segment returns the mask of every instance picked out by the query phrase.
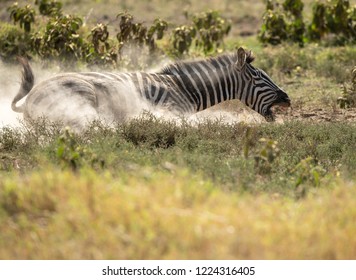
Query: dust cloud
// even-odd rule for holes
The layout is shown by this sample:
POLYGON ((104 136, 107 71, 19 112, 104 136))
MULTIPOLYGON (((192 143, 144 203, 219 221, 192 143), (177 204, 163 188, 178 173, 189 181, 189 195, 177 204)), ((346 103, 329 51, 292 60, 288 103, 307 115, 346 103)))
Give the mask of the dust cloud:
MULTIPOLYGON (((0 128, 7 126, 10 127, 16 127, 20 126, 23 119, 22 114, 14 112, 11 108, 11 103, 15 95, 16 95, 20 88, 22 76, 22 66, 19 64, 13 64, 5 63, 0 60, 0 128)), ((48 78, 60 70, 58 67, 54 68, 50 71, 41 70, 41 66, 34 64, 30 64, 33 70, 35 75, 35 83, 48 78)), ((21 100, 18 105, 22 104, 25 100, 21 100)))
POLYGON ((17 92, 20 86, 21 77, 20 72, 20 67, 15 67, 12 65, 6 65, 0 61, 0 127, 9 126, 15 127, 19 125, 19 121, 18 117, 21 117, 21 115, 12 111, 11 107, 11 103, 13 98, 17 92))
MULTIPOLYGON (((93 107, 86 108, 83 100, 77 99, 68 96, 68 92, 65 98, 61 98, 60 102, 56 102, 56 107, 51 109, 51 112, 44 110, 49 118, 69 123, 74 119, 81 122, 83 127, 94 119, 98 119, 108 124, 118 121, 123 121, 140 116, 140 114, 148 112, 158 118, 173 121, 179 124, 181 119, 171 113, 159 108, 153 107, 139 97, 133 84, 123 85, 123 93, 114 102, 121 105, 119 114, 115 114, 115 116, 106 116, 101 112, 94 112, 93 107)), ((0 61, 0 128, 6 126, 15 127, 20 126, 23 119, 22 115, 11 110, 11 103, 20 88, 22 73, 22 67, 18 64, 6 64, 0 61)), ((224 123, 231 124, 240 122, 251 123, 259 123, 264 122, 264 119, 256 113, 243 106, 239 106, 237 111, 235 107, 226 109, 226 106, 220 104, 211 108, 193 115, 184 119, 193 125, 208 120, 217 120, 224 123)), ((48 69, 43 69, 40 64, 30 63, 35 76, 35 84, 47 79, 61 72, 60 67, 54 66, 48 69)), ((22 99, 18 104, 24 103, 22 99)), ((52 97, 48 97, 49 103, 52 97)), ((154 72, 155 69, 147 72, 154 72)))

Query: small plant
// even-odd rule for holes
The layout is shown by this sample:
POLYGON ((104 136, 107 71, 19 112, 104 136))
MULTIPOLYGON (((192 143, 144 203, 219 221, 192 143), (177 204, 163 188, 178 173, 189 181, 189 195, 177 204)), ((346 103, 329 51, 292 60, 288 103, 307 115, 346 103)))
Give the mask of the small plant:
POLYGON ((0 55, 3 60, 15 60, 16 55, 24 56, 28 56, 31 51, 31 40, 27 34, 16 26, 4 23, 5 24, 0 25, 0 55))
POLYGON ((321 181, 321 177, 325 175, 326 171, 319 165, 315 164, 315 160, 311 157, 307 157, 299 162, 292 170, 291 172, 295 177, 294 187, 295 187, 297 198, 302 198, 306 195, 308 190, 306 184, 310 184, 311 186, 316 187, 320 186, 321 181))
POLYGON ((95 52, 99 53, 103 53, 108 50, 110 46, 108 42, 109 34, 108 29, 106 24, 98 23, 93 29, 92 27, 91 34, 92 42, 95 52))
POLYGON ((64 131, 57 141, 56 156, 63 168, 69 168, 73 171, 78 171, 81 167, 88 166, 92 168, 98 168, 102 169, 105 165, 105 161, 96 154, 94 153, 88 148, 79 144, 78 136, 73 134, 73 133, 68 127, 64 131))
MULTIPOLYGON (((36 53, 45 58, 61 57, 67 59, 80 59, 84 57, 84 52, 88 49, 86 41, 80 36, 78 31, 82 25, 82 20, 80 17, 71 15, 63 15, 61 10, 62 6, 61 2, 53 0, 36 0, 35 3, 38 7, 40 14, 49 17, 44 32, 32 32, 32 26, 35 21, 35 10, 29 5, 20 8, 17 3, 9 7, 10 16, 13 20, 15 24, 19 21, 20 27, 24 29, 25 33, 18 44, 19 46, 23 41, 26 46, 27 45, 29 50, 25 52, 36 53)), ((21 48, 14 46, 13 50, 18 52, 17 54, 23 55, 24 51, 21 51, 21 48)), ((17 43, 12 40, 11 45, 17 43)))
POLYGON ((27 5, 24 7, 19 7, 17 2, 8 8, 8 10, 10 13, 10 18, 13 20, 14 24, 18 23, 20 24, 20 28, 23 28, 26 33, 30 33, 31 31, 31 26, 35 21, 35 10, 30 6, 32 5, 27 5))
POLYGON ((60 16, 62 13, 62 3, 58 1, 54 0, 36 0, 34 5, 38 5, 39 11, 41 15, 53 17, 54 16, 60 16))
POLYGON ((120 30, 116 36, 119 42, 120 50, 126 43, 132 43, 136 44, 140 47, 145 46, 149 47, 150 52, 153 52, 156 48, 155 39, 162 39, 164 32, 168 27, 168 23, 160 19, 155 20, 152 26, 148 27, 141 23, 135 23, 132 15, 126 12, 117 15, 120 20, 119 26, 120 30))
POLYGON ((289 41, 296 42, 303 46, 305 27, 302 14, 304 5, 301 0, 285 0, 281 8, 279 4, 268 0, 266 6, 266 10, 265 14, 263 18, 264 23, 263 24, 259 36, 260 41, 264 43, 268 43, 274 45, 280 44, 284 41, 289 41))
POLYGON ((267 10, 263 18, 264 22, 261 29, 259 36, 260 41, 274 45, 280 44, 281 43, 287 39, 287 25, 285 20, 285 16, 282 13, 271 10, 267 10))
POLYGON ((342 96, 337 99, 337 102, 340 107, 340 108, 344 109, 354 107, 356 107, 356 66, 355 66, 352 71, 351 85, 343 85, 343 92, 342 96))
POLYGON ((302 46, 304 42, 304 35, 306 30, 304 21, 303 20, 303 11, 304 5, 302 1, 300 0, 285 0, 284 4, 283 2, 283 7, 286 12, 289 19, 293 19, 289 22, 287 26, 287 30, 289 35, 289 39, 293 42, 300 43, 298 44, 302 46))
POLYGON ((280 153, 280 151, 277 145, 277 141, 275 141, 271 139, 262 138, 258 140, 262 145, 261 149, 258 152, 254 157, 256 166, 259 172, 263 174, 267 174, 271 172, 273 163, 278 157, 280 153))
POLYGON ((175 54, 179 56, 190 53, 188 52, 193 43, 198 50, 202 50, 205 55, 213 52, 217 52, 223 43, 224 37, 227 36, 231 29, 231 22, 221 17, 217 11, 210 11, 198 14, 195 14, 192 18, 193 25, 183 25, 175 28, 171 34, 170 40, 175 54))
POLYGON ((256 135, 256 129, 248 126, 246 126, 246 128, 243 140, 243 155, 245 159, 247 159, 249 155, 251 149, 255 144, 256 141, 254 140, 256 135))
POLYGON ((59 16, 50 18, 46 26, 43 36, 37 37, 36 43, 39 47, 39 54, 44 57, 48 58, 53 57, 57 57, 72 58, 74 57, 78 59, 83 56, 83 51, 86 47, 83 38, 79 35, 78 31, 82 24, 82 20, 80 17, 69 15, 59 16))
POLYGON ((326 5, 322 3, 316 2, 313 6, 313 14, 312 21, 308 28, 308 32, 309 36, 312 41, 318 41, 322 39, 328 32, 327 21, 326 17, 327 13, 327 7, 326 5))
POLYGON ((171 36, 171 43, 174 50, 179 56, 183 55, 184 53, 188 53, 194 39, 196 35, 196 31, 192 26, 188 26, 184 25, 179 27, 178 27, 173 30, 171 36))
POLYGON ((177 128, 174 124, 157 119, 156 117, 148 113, 139 118, 133 120, 129 123, 123 126, 123 136, 127 141, 132 143, 135 145, 144 145, 151 148, 168 148, 176 144, 177 128))
POLYGON ((74 135, 69 128, 66 128, 63 133, 58 139, 56 155, 59 160, 64 167, 68 167, 75 171, 81 166, 83 162, 83 158, 85 151, 77 142, 74 135))
POLYGON ((21 146, 21 135, 19 131, 12 129, 8 127, 2 127, 0 131, 0 153, 4 152, 13 151, 17 149, 20 144, 21 146))
POLYGON ((109 33, 108 28, 106 24, 99 23, 95 27, 91 29, 91 35, 89 36, 91 39, 91 43, 88 47, 88 49, 86 52, 86 61, 91 64, 98 64, 98 63, 106 65, 110 64, 115 66, 117 61, 118 56, 117 51, 114 46, 111 45, 109 41, 109 33))
POLYGON ((204 54, 207 54, 217 50, 222 45, 224 37, 228 35, 231 29, 231 22, 225 19, 220 16, 219 12, 215 11, 209 11, 193 16, 193 21, 195 30, 198 37, 195 43, 197 48, 203 50, 204 54))

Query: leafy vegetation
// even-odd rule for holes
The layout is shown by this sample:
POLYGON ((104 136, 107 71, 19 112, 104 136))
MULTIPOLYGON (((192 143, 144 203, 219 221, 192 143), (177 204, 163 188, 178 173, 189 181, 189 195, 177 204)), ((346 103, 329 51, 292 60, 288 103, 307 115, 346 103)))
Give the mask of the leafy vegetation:
MULTIPOLYGON (((44 30, 36 24, 36 12, 29 4, 22 8, 16 3, 8 8, 10 16, 15 24, 19 23, 20 28, 25 32, 15 29, 0 34, 7 43, 1 45, 0 53, 4 59, 10 58, 15 54, 26 56, 32 56, 36 54, 45 59, 60 58, 68 62, 81 61, 91 64, 97 64, 105 66, 128 65, 133 62, 137 68, 138 62, 131 60, 133 56, 125 57, 123 51, 138 47, 142 50, 148 48, 147 56, 162 52, 157 47, 156 41, 163 39, 168 28, 168 22, 156 18, 151 26, 135 21, 132 15, 126 12, 117 14, 119 30, 116 36, 116 41, 110 37, 108 26, 100 22, 90 30, 90 35, 85 35, 86 31, 83 27, 83 19, 79 16, 63 13, 61 2, 51 0, 36 0, 35 2, 41 15, 47 18, 44 30), (19 49, 17 37, 21 37, 27 48, 19 49), (125 63, 127 59, 131 61, 125 63), (34 31, 35 26, 38 30, 34 31)), ((167 52, 175 56, 181 56, 188 53, 193 41, 196 49, 202 50, 204 54, 216 52, 222 47, 225 36, 229 33, 231 26, 228 20, 222 18, 217 11, 210 11, 192 16, 192 25, 174 28, 168 40, 172 44, 167 47, 167 52)))
POLYGON ((173 52, 181 56, 185 53, 188 53, 193 42, 195 43, 195 48, 202 51, 205 55, 210 53, 218 51, 222 44, 224 39, 224 37, 228 35, 231 29, 231 23, 227 20, 221 17, 217 11, 210 11, 195 15, 194 15, 192 19, 193 23, 191 26, 180 26, 173 30, 172 35, 172 39, 173 52))
POLYGON ((300 43, 298 44, 303 45, 303 37, 305 30, 305 25, 303 21, 303 8, 304 6, 302 0, 287 0, 282 4, 283 10, 280 9, 278 3, 275 3, 270 0, 268 0, 264 17, 264 24, 262 25, 261 32, 259 38, 262 42, 269 43, 274 45, 282 43, 284 41, 290 41, 300 43))
POLYGON ((356 14, 356 7, 351 7, 349 0, 335 0, 324 3, 316 1, 313 6, 312 23, 305 23, 303 19, 303 9, 304 5, 302 0, 285 0, 280 8, 279 2, 268 0, 264 17, 264 21, 259 38, 261 42, 276 45, 285 41, 296 42, 302 46, 305 42, 319 41, 329 36, 328 41, 336 45, 342 45, 346 43, 356 43, 356 22, 355 18, 356 14))
POLYGON ((31 30, 31 25, 34 23, 35 19, 35 12, 33 8, 29 5, 27 5, 24 7, 19 7, 17 2, 16 2, 8 9, 10 13, 10 18, 13 19, 14 23, 19 23, 21 28, 23 28, 26 33, 29 33, 31 30))
POLYGON ((343 93, 342 97, 339 97, 337 101, 338 101, 339 106, 342 108, 356 107, 356 67, 354 67, 352 71, 352 77, 350 85, 347 85, 349 84, 343 86, 343 93))

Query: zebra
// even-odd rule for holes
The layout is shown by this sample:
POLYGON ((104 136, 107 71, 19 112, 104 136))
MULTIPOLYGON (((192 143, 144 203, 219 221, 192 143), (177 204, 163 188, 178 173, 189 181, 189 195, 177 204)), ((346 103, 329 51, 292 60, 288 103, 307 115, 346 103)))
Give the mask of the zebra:
POLYGON ((61 73, 34 86, 34 77, 31 67, 26 59, 19 59, 23 67, 22 83, 19 91, 12 101, 11 107, 16 112, 23 113, 25 118, 33 118, 44 116, 52 120, 63 120, 69 124, 82 125, 83 120, 72 112, 81 112, 84 118, 90 119, 103 117, 115 121, 124 117, 137 107, 130 105, 145 101, 149 106, 165 108, 176 115, 190 115, 203 110, 227 100, 237 99, 260 114, 269 122, 275 120, 271 107, 275 105, 289 107, 291 102, 288 96, 264 71, 253 66, 254 57, 251 52, 240 47, 236 52, 200 60, 176 62, 169 65, 156 72, 151 73, 143 72, 102 73, 94 72, 61 73), (26 96, 25 103, 19 106, 16 103, 26 96))

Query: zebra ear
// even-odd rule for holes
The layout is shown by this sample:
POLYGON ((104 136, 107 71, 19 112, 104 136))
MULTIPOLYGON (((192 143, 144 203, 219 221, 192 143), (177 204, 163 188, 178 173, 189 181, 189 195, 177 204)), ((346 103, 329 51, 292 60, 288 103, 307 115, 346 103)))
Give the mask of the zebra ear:
POLYGON ((247 55, 245 51, 242 47, 240 47, 237 52, 237 59, 238 57, 237 66, 240 71, 244 66, 246 62, 247 55))

